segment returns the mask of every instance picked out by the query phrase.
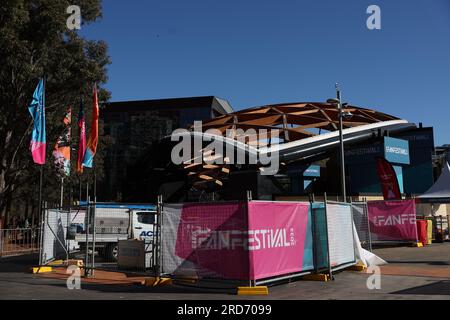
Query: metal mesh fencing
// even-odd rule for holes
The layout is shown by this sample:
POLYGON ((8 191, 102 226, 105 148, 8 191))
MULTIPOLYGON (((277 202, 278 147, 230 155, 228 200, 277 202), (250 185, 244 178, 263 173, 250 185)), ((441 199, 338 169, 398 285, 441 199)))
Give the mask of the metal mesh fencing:
POLYGON ((69 243, 66 237, 68 226, 70 223, 70 213, 56 209, 51 209, 45 208, 43 211, 43 228, 41 252, 40 254, 41 264, 44 265, 54 260, 68 258, 68 254, 70 247, 74 243, 69 243))
POLYGON ((90 203, 87 208, 84 224, 86 226, 82 231, 76 235, 76 239, 83 251, 83 258, 86 268, 88 274, 95 269, 118 270, 116 269, 131 271, 144 272, 154 268, 154 247, 156 232, 156 227, 157 220, 155 211, 131 209, 126 206, 120 206, 110 207, 90 203))
POLYGON ((328 237, 326 219, 326 214, 325 207, 324 203, 315 202, 311 204, 312 218, 313 245, 314 255, 314 260, 315 272, 317 273, 328 269, 329 265, 328 254, 328 237))
POLYGON ((164 204, 162 212, 161 249, 161 273, 176 277, 195 277, 211 279, 236 280, 249 280, 249 257, 246 245, 248 223, 246 203, 237 203, 189 204, 164 204))
POLYGON ((39 251, 39 228, 20 228, 18 229, 0 229, 0 256, 8 256, 21 254, 34 253, 39 251))
POLYGON ((353 221, 351 205, 347 203, 326 202, 327 229, 329 252, 329 257, 331 269, 334 271, 342 269, 356 263, 353 229, 353 221))
POLYGON ((352 209, 353 219, 355 226, 361 245, 365 250, 372 251, 372 242, 370 228, 370 223, 368 213, 368 208, 366 202, 353 202, 352 205, 352 209))
POLYGON ((372 245, 384 244, 389 243, 393 244, 400 243, 416 243, 418 240, 418 230, 416 208, 414 199, 407 199, 403 200, 371 201, 367 202, 372 245))

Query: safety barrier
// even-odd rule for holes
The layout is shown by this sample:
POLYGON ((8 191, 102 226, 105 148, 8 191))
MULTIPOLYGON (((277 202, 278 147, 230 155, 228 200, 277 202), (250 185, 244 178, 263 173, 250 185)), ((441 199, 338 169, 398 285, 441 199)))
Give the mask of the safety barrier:
POLYGON ((72 222, 72 214, 75 212, 70 212, 57 209, 52 209, 44 207, 43 214, 43 223, 42 244, 40 254, 40 264, 43 265, 58 259, 69 259, 70 252, 78 249, 77 243, 73 240, 69 240, 67 236, 68 230, 72 222))
POLYGON ((326 210, 329 258, 329 264, 333 272, 350 266, 356 264, 356 259, 354 241, 353 224, 352 205, 347 203, 342 203, 327 201, 325 203, 326 210))
POLYGON ((370 201, 367 203, 370 223, 371 237, 373 242, 399 242, 397 243, 413 242, 417 243, 418 239, 416 209, 414 198, 409 200, 379 201, 370 201))
POLYGON ((361 243, 362 248, 368 251, 372 251, 372 240, 370 228, 370 222, 369 218, 367 202, 352 202, 352 207, 353 219, 358 236, 361 243))
POLYGON ((40 249, 40 265, 44 265, 59 259, 66 260, 73 259, 83 261, 83 267, 87 276, 93 275, 93 269, 105 269, 109 271, 120 270, 143 272, 150 271, 154 273, 155 255, 153 255, 155 239, 157 237, 156 216, 155 212, 151 213, 147 210, 131 209, 125 206, 109 206, 102 204, 88 203, 82 206, 71 208, 70 212, 65 210, 44 208, 42 220, 43 230, 40 249))
POLYGON ((39 251, 39 228, 20 228, 16 229, 0 229, 0 257, 9 256, 21 254, 34 253, 39 251))
POLYGON ((330 273, 356 263, 351 205, 338 203, 314 203, 288 202, 249 201, 243 202, 165 204, 162 207, 161 274, 165 276, 249 281, 253 286, 301 276, 312 273, 326 271, 330 273))
POLYGON ((44 229, 41 254, 43 264, 59 258, 66 259, 82 259, 86 276, 92 276, 94 269, 121 270, 132 270, 146 273, 159 278, 166 277, 177 279, 212 279, 222 281, 234 281, 255 286, 296 278, 311 274, 327 274, 332 278, 333 272, 355 264, 356 260, 353 226, 354 204, 327 201, 325 196, 325 202, 253 201, 166 204, 159 201, 155 211, 131 209, 126 206, 110 207, 93 203, 68 211, 46 208, 44 216, 44 229), (151 228, 144 230, 142 222, 151 224, 151 228), (111 246, 115 246, 116 257, 112 258, 111 246))

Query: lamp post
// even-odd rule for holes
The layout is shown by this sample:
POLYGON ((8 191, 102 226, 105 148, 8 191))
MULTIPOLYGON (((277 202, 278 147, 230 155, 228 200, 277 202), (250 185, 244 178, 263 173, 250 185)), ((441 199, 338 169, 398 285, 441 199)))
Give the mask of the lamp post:
POLYGON ((352 114, 348 112, 343 112, 343 105, 341 99, 341 93, 337 82, 335 86, 337 94, 337 99, 328 99, 327 102, 333 104, 337 105, 338 109, 339 127, 340 148, 340 152, 341 184, 341 191, 344 202, 347 202, 346 192, 345 169, 345 155, 344 150, 343 127, 343 118, 351 118, 352 114))

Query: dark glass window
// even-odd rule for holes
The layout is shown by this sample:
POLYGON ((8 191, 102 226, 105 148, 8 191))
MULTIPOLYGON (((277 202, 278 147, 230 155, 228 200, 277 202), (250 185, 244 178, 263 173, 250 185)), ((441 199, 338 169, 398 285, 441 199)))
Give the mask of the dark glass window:
POLYGON ((145 224, 155 224, 155 213, 153 212, 141 212, 137 213, 138 218, 138 222, 145 224))

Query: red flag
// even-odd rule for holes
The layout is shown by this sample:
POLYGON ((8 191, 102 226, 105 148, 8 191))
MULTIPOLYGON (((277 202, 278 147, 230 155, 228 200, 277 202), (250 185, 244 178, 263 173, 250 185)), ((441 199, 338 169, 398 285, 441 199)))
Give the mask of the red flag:
POLYGON ((384 200, 391 200, 402 199, 398 181, 396 173, 392 165, 385 159, 377 156, 377 170, 380 181, 383 194, 384 200))
POLYGON ((84 114, 83 107, 83 102, 81 99, 80 104, 80 108, 78 117, 79 137, 78 157, 77 160, 77 170, 78 174, 84 173, 83 172, 83 168, 82 164, 84 155, 86 150, 86 130, 84 114))
POLYGON ((97 88, 95 84, 93 95, 93 103, 92 122, 91 129, 88 141, 86 150, 84 156, 82 166, 89 168, 93 168, 93 163, 97 148, 98 140, 98 129, 99 109, 97 93, 97 88))

